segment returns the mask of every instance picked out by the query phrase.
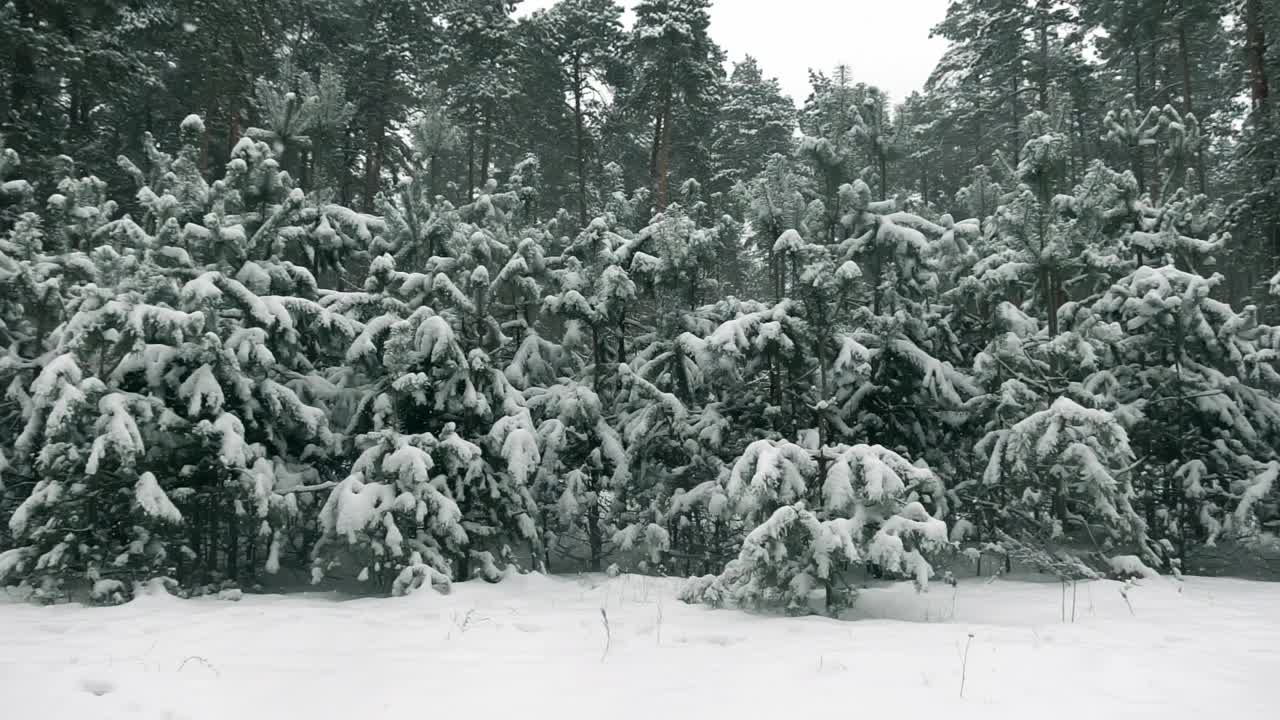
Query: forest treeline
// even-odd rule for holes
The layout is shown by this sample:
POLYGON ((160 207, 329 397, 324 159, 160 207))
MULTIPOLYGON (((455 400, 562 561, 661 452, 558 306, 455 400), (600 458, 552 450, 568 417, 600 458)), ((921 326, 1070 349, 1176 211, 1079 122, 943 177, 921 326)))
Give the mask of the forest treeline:
POLYGON ((819 588, 833 609, 851 600, 845 569, 860 564, 923 584, 949 564, 996 552, 1071 578, 1187 568, 1188 554, 1223 544, 1258 554, 1275 542, 1280 465, 1280 325, 1280 112, 1269 85, 1280 73, 1280 10, 1262 0, 957 0, 933 30, 950 44, 925 87, 897 103, 844 67, 812 72, 808 98, 789 98, 752 57, 730 58, 711 38, 709 0, 639 0, 629 27, 614 0, 570 0, 520 16, 515 3, 478 0, 12 1, 0 8, 0 134, 0 520, 0 577, 54 600, 82 583, 102 603, 127 599, 135 581, 167 576, 185 590, 253 584, 286 568, 393 592, 522 570, 624 567, 692 576, 686 600, 802 609, 819 588))

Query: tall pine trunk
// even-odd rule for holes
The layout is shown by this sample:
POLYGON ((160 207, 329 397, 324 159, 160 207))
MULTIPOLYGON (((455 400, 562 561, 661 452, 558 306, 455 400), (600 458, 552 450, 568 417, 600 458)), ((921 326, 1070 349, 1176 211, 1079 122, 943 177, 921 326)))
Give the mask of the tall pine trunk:
MULTIPOLYGON (((1144 112, 1143 83, 1143 66, 1140 49, 1136 42, 1132 48, 1133 69, 1134 73, 1133 77, 1134 87, 1133 91, 1135 111, 1140 114, 1144 112)), ((1143 154, 1140 146, 1135 145, 1130 149, 1132 169, 1136 179, 1139 190, 1146 188, 1144 161, 1143 154)))
MULTIPOLYGON (((20 121, 16 126, 8 124, 9 117, 23 118, 34 98, 35 89, 36 61, 32 45, 20 39, 12 51, 13 57, 12 75, 9 79, 7 114, 0 117, 0 121, 4 121, 8 144, 21 152, 28 150, 26 141, 28 137, 27 130, 20 121)), ((24 39, 28 32, 35 32, 31 0, 14 0, 14 6, 19 27, 24 31, 19 37, 24 39)))
POLYGON ((888 169, 887 153, 882 150, 878 154, 878 160, 881 183, 880 194, 880 199, 883 201, 888 199, 888 169))
POLYGON ((573 83, 575 127, 575 147, 578 193, 579 216, 580 224, 584 229, 588 223, 586 163, 585 150, 585 124, 582 105, 583 91, 583 83, 581 63, 581 57, 575 56, 573 63, 573 83))
MULTIPOLYGON (((1191 65, 1189 57, 1188 37, 1185 18, 1183 18, 1178 27, 1178 47, 1179 57, 1182 73, 1182 94, 1184 112, 1188 115, 1194 115, 1191 65)), ((1203 146, 1197 148, 1196 170, 1199 193, 1206 193, 1205 162, 1203 146)))
POLYGON ((669 201, 669 178, 672 155, 672 98, 669 90, 661 101, 661 121, 656 166, 655 193, 655 207, 658 212, 665 210, 669 201))
POLYGON ((476 185, 475 184, 475 123, 474 118, 468 126, 467 147, 467 191, 466 196, 463 200, 464 203, 469 203, 472 199, 476 185))
POLYGON ((480 173, 479 180, 481 188, 485 186, 490 178, 490 167, 492 156, 491 114, 486 111, 483 121, 482 132, 482 145, 481 160, 479 169, 480 173))
POLYGON ((651 146, 649 166, 649 171, 650 185, 656 190, 656 183, 658 163, 659 149, 661 143, 663 120, 662 112, 658 112, 655 116, 653 135, 651 146))
POLYGON ((1012 144, 1011 155, 1015 168, 1020 157, 1021 147, 1021 129, 1020 124, 1022 116, 1018 101, 1020 86, 1020 79, 1016 74, 1010 77, 1010 111, 1012 144))
MULTIPOLYGON (((1154 39, 1149 43, 1150 63, 1150 71, 1152 75, 1152 102, 1162 106, 1161 98, 1164 94, 1159 92, 1160 79, 1159 45, 1154 39)), ((1153 169, 1149 192, 1153 203, 1159 206, 1163 192, 1163 183, 1161 157, 1161 153, 1157 150, 1152 153, 1153 161, 1153 169)))
POLYGON ((1038 7, 1041 14, 1038 30, 1039 46, 1040 80, 1038 90, 1039 110, 1047 113, 1049 109, 1050 61, 1048 31, 1048 25, 1044 14, 1048 12, 1048 0, 1040 0, 1038 7))
POLYGON ((439 163, 439 153, 433 153, 430 158, 429 163, 429 192, 433 204, 438 193, 439 163))
POLYGON ((381 162, 385 139, 385 124, 378 113, 374 113, 369 120, 367 144, 368 147, 365 168, 364 199, 364 208, 366 212, 372 212, 374 208, 374 198, 377 192, 381 173, 381 162))
POLYGON ((1256 110, 1262 108, 1269 96, 1269 82, 1266 65, 1266 40, 1262 14, 1263 0, 1245 0, 1246 52, 1250 83, 1251 105, 1256 110))

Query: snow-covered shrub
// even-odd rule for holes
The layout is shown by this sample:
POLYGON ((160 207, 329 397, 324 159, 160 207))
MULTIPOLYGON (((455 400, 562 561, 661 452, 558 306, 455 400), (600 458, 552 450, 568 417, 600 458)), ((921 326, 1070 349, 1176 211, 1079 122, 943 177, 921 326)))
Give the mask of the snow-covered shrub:
POLYGON ((528 392, 530 412, 537 421, 537 435, 540 458, 532 456, 537 465, 537 479, 534 487, 540 511, 539 526, 544 530, 544 547, 572 555, 585 548, 585 559, 591 570, 599 571, 611 550, 618 492, 627 478, 627 463, 620 438, 607 421, 598 395, 586 385, 576 382, 564 382, 545 388, 532 389, 528 392))
POLYGON ((411 577, 426 571, 414 571, 399 581, 404 570, 424 565, 445 578, 454 577, 454 566, 466 550, 468 538, 457 503, 449 495, 445 476, 432 477, 435 462, 430 454, 440 442, 431 435, 401 435, 391 430, 361 437, 367 447, 353 465, 349 476, 333 488, 320 512, 319 525, 322 533, 314 548, 313 582, 320 582, 331 570, 344 565, 362 581, 371 581, 385 590, 410 582, 411 577))
POLYGON ((1045 525, 1053 528, 1052 536, 1058 537, 1070 527, 1100 526, 1109 542, 1131 542, 1147 554, 1153 552, 1148 539, 1146 525, 1133 506, 1134 493, 1128 470, 1134 459, 1127 432, 1109 411, 1083 407, 1065 396, 1055 401, 1048 409, 1030 414, 1008 429, 991 433, 980 446, 988 453, 988 464, 982 482, 989 486, 1002 486, 1007 494, 1008 523, 1025 527, 1045 525))
POLYGON ((709 604, 716 607, 729 605, 752 608, 781 607, 789 613, 804 614, 809 612, 810 596, 817 590, 824 590, 827 611, 835 613, 847 606, 851 599, 851 588, 841 583, 840 572, 862 555, 850 536, 847 520, 822 521, 801 502, 781 507, 747 535, 738 557, 730 562, 719 575, 691 579, 679 595, 685 602, 709 604))
POLYGON ((735 513, 753 527, 746 536, 737 558, 729 562, 720 574, 693 581, 681 594, 687 601, 751 607, 784 607, 790 612, 805 612, 814 590, 823 589, 828 610, 836 613, 851 600, 850 589, 842 575, 853 563, 868 562, 911 579, 923 590, 935 571, 927 557, 950 547, 945 522, 929 513, 922 502, 931 503, 939 517, 947 512, 942 482, 932 471, 882 447, 862 445, 823 448, 815 453, 793 443, 758 441, 748 448, 730 474, 726 490, 735 513), (818 466, 825 468, 826 478, 819 477, 818 466), (811 499, 819 510, 808 508, 811 499))

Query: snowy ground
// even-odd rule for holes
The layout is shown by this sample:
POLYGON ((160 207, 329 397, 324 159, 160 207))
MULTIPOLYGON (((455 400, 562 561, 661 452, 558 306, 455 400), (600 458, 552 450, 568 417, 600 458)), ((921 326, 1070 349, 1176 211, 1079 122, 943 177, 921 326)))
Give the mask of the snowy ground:
POLYGON ((1077 591, 1076 623, 1061 622, 1062 596, 1057 583, 978 579, 916 595, 908 585, 866 590, 850 620, 766 617, 683 605, 675 600, 676 582, 635 576, 556 578, 526 575, 497 585, 463 583, 447 598, 425 591, 409 598, 345 600, 326 595, 247 596, 240 602, 147 597, 118 608, 39 607, 0 601, 0 716, 17 720, 110 720, 116 718, 206 718, 222 720, 426 717, 604 719, 845 717, 1018 718, 1205 718, 1228 712, 1231 719, 1275 718, 1275 680, 1280 677, 1280 585, 1224 579, 1148 580, 1129 592, 1132 615, 1114 582, 1083 583, 1077 591), (964 695, 960 697, 962 653, 972 633, 964 695), (607 614, 611 638, 607 651, 602 610, 607 614))

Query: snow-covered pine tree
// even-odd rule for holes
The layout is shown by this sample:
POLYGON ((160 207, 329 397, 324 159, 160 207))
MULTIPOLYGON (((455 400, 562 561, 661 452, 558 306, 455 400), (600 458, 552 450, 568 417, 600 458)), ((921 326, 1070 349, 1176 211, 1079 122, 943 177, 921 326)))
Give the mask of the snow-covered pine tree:
POLYGON ((29 180, 18 176, 22 161, 16 150, 6 146, 3 136, 0 136, 0 232, 7 232, 20 214, 30 209, 34 202, 34 188, 29 180))
POLYGON ((738 191, 743 197, 746 230, 749 234, 747 249, 752 249, 763 262, 765 273, 753 283, 745 284, 755 292, 748 296, 763 300, 768 298, 778 303, 784 295, 783 281, 785 276, 781 260, 774 257, 774 246, 787 230, 810 231, 804 224, 808 209, 805 196, 809 183, 796 162, 789 157, 778 154, 768 158, 764 170, 757 176, 748 180, 738 191))
POLYGON ((1054 539, 1069 530, 1078 530, 1099 544, 1099 549, 1109 549, 1122 542, 1135 546, 1147 557, 1158 557, 1144 522, 1133 505, 1135 494, 1130 476, 1135 459, 1126 430, 1109 411, 1084 407, 1065 396, 1053 402, 1049 408, 1028 415, 1007 429, 990 433, 977 448, 989 458, 982 482, 987 485, 1001 485, 1006 491, 1001 511, 1005 527, 1039 528, 1050 525, 1054 539))
MULTIPOLYGON (((313 581, 318 583, 334 568, 345 565, 357 573, 357 578, 398 595, 407 594, 426 583, 447 590, 455 572, 455 565, 467 551, 468 536, 463 526, 461 509, 448 494, 448 477, 433 474, 432 451, 451 440, 440 441, 430 434, 403 435, 389 429, 362 435, 357 441, 366 447, 351 468, 351 474, 333 489, 319 513, 321 535, 314 548, 313 581)), ((470 452, 474 446, 461 453, 463 460, 470 452)))
POLYGON ((322 303, 365 323, 364 332, 350 345, 339 381, 352 397, 349 427, 354 433, 387 428, 410 435, 430 434, 441 442, 432 452, 449 496, 458 503, 471 546, 453 562, 457 579, 468 578, 472 564, 489 579, 496 579, 495 562, 515 562, 529 548, 540 563, 535 503, 530 490, 538 452, 533 423, 520 388, 548 383, 574 366, 567 352, 539 336, 540 280, 547 270, 537 232, 512 224, 528 214, 529 193, 499 193, 491 180, 471 203, 455 210, 445 202, 424 197, 426 184, 417 176, 401 184, 399 193, 382 201, 389 232, 362 291, 327 293, 322 303), (419 265, 423 272, 400 272, 400 263, 419 265), (441 453, 457 449, 451 459, 441 453))
POLYGON ((281 259, 282 238, 312 237, 319 221, 259 143, 241 142, 223 180, 207 185, 193 163, 202 124, 194 115, 183 122, 183 148, 175 158, 148 143, 149 173, 121 160, 139 182, 140 220, 108 218, 93 177, 64 181, 52 203, 55 218, 76 218, 74 225, 61 224, 61 241, 87 250, 80 265, 89 278, 68 291, 66 318, 51 334, 42 369, 23 396, 24 429, 14 442, 15 466, 38 481, 9 523, 21 551, 31 557, 18 571, 53 590, 61 580, 78 576, 117 587, 104 598, 130 592, 129 582, 175 572, 187 584, 223 578, 238 580, 276 569, 299 514, 296 494, 336 447, 326 421, 327 385, 310 374, 358 331, 358 326, 314 303, 316 282, 308 271, 281 259), (82 218, 101 218, 88 226, 82 218))
POLYGON ((538 502, 545 547, 549 553, 578 560, 594 571, 600 571, 604 560, 616 546, 614 534, 621 494, 630 470, 621 440, 607 418, 599 396, 588 386, 578 381, 566 379, 548 387, 531 389, 528 394, 530 410, 537 423, 537 434, 541 457, 535 458, 537 477, 534 487, 538 502))
POLYGON ((598 217, 570 242, 556 262, 551 274, 555 291, 543 298, 543 310, 563 325, 561 347, 584 356, 586 363, 582 377, 589 377, 594 391, 599 395, 618 391, 616 377, 618 364, 626 360, 629 316, 637 296, 636 287, 618 254, 629 242, 612 229, 608 217, 598 217))
POLYGON ((853 563, 868 561, 912 578, 923 589, 934 572, 925 555, 948 547, 946 523, 930 515, 922 502, 934 503, 939 515, 946 514, 945 491, 939 478, 927 468, 882 447, 865 445, 822 447, 816 452, 786 441, 761 440, 751 444, 734 465, 724 489, 732 511, 750 527, 737 558, 728 563, 721 573, 690 580, 680 595, 687 602, 705 602, 716 606, 783 607, 794 613, 809 612, 812 592, 823 589, 827 612, 837 613, 851 602, 853 592, 843 575, 853 563))
POLYGON ((793 135, 796 123, 796 109, 791 99, 784 95, 777 80, 765 76, 759 62, 748 54, 741 62, 736 62, 723 90, 724 97, 720 119, 715 126, 710 149, 715 173, 711 180, 713 192, 728 192, 735 184, 755 178, 775 154, 789 155, 794 143, 793 135))
MULTIPOLYGON (((628 449, 628 460, 635 471, 620 496, 620 515, 624 538, 660 537, 654 528, 665 528, 665 538, 674 541, 674 549, 686 562, 708 561, 708 550, 718 555, 729 541, 715 519, 688 505, 672 503, 676 492, 694 492, 717 480, 723 465, 723 432, 727 424, 722 400, 753 402, 746 393, 735 397, 705 385, 702 337, 738 311, 739 303, 732 299, 711 305, 702 305, 702 298, 716 287, 708 271, 719 243, 716 229, 698 222, 706 207, 696 199, 697 188, 686 182, 684 199, 693 203, 690 210, 673 204, 618 252, 630 262, 630 272, 649 312, 637 315, 644 330, 635 336, 629 365, 622 368, 620 412, 617 423, 628 449), (696 521, 689 512, 701 515, 696 521)), ((648 543, 650 553, 669 549, 648 543)))
POLYGON ((355 115, 355 107, 347 101, 343 80, 332 66, 322 67, 317 78, 306 72, 298 73, 292 78, 291 68, 287 65, 281 73, 283 82, 274 82, 260 77, 254 87, 254 96, 266 128, 247 128, 246 135, 269 144, 285 169, 293 175, 301 187, 310 190, 320 181, 336 176, 329 153, 335 140, 355 115))
MULTIPOLYGON (((946 307, 938 303, 940 276, 933 266, 935 257, 947 257, 935 248, 954 245, 957 232, 955 224, 941 225, 915 214, 896 209, 896 201, 870 201, 870 188, 860 180, 841 188, 842 208, 841 222, 849 237, 838 245, 829 262, 843 270, 850 259, 858 264, 866 291, 863 303, 867 311, 847 333, 854 344, 840 341, 841 350, 851 353, 846 359, 864 356, 868 366, 867 379, 840 401, 838 411, 844 423, 860 437, 895 448, 911 448, 918 453, 952 446, 951 436, 966 420, 965 405, 978 391, 971 378, 955 365, 962 357, 962 343, 947 321, 946 307)), ((931 462, 945 462, 946 450, 929 457, 931 462)))
POLYGON ((1280 330, 1258 323, 1253 305, 1239 311, 1214 297, 1213 290, 1223 282, 1222 275, 1205 276, 1170 265, 1141 267, 1120 280, 1089 309, 1079 312, 1084 323, 1093 315, 1106 324, 1112 356, 1095 384, 1123 411, 1144 463, 1139 467, 1146 521, 1159 539, 1166 540, 1163 558, 1183 557, 1189 537, 1211 541, 1231 530, 1250 530, 1252 501, 1269 495, 1280 439, 1280 404, 1275 400, 1280 381, 1274 360, 1280 345, 1280 330))

